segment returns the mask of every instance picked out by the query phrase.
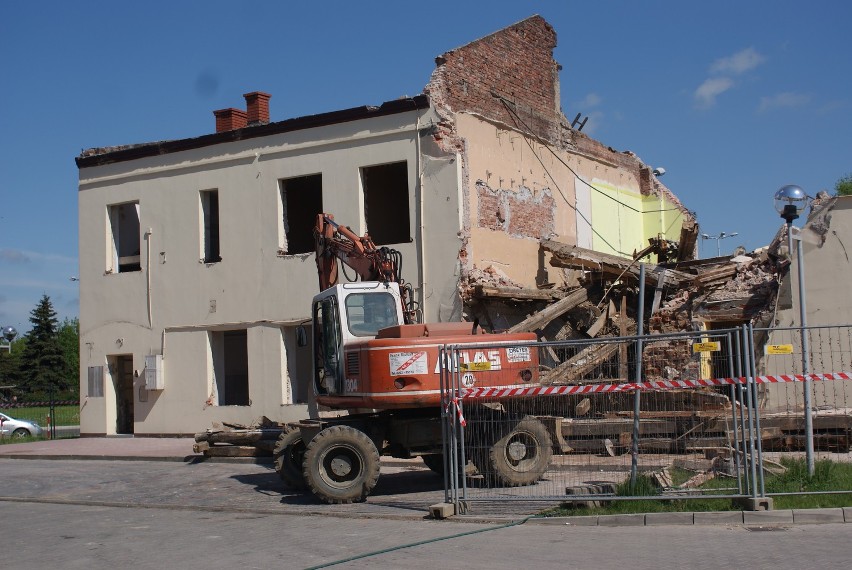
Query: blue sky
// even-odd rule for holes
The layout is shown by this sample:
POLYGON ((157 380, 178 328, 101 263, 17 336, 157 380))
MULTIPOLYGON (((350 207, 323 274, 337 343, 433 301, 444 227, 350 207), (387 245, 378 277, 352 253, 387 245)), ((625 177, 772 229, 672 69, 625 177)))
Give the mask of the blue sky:
MULTIPOLYGON (((270 92, 272 121, 419 94, 428 81, 437 55, 537 13, 554 25, 559 42, 554 55, 561 64, 562 109, 571 120, 578 111, 590 117, 585 132, 617 150, 632 150, 648 164, 668 170, 663 180, 698 217, 703 233, 738 232, 739 236, 721 241, 723 253, 741 244, 750 250, 770 242, 780 222, 772 207, 772 195, 781 186, 795 182, 813 196, 852 171, 852 45, 849 41, 852 3, 841 1, 598 1, 524 2, 496 0, 485 2, 249 2, 149 0, 145 2, 5 2, 0 9, 0 233, 0 324, 29 330, 28 315, 43 293, 50 295, 61 317, 78 315, 77 264, 77 170, 73 159, 85 148, 200 136, 214 131, 213 109, 244 106, 243 93, 256 90, 270 92)), ((715 256, 716 241, 699 243, 701 256, 715 256)))

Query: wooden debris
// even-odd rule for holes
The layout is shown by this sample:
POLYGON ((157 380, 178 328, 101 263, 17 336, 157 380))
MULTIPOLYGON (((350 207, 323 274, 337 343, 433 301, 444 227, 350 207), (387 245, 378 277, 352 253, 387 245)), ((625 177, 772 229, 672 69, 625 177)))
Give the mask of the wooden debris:
POLYGON ((672 476, 668 467, 665 467, 660 470, 650 473, 649 476, 654 483, 662 490, 672 489, 674 485, 672 476))
POLYGON ((193 448, 196 453, 202 453, 208 457, 258 457, 271 456, 276 442, 282 431, 283 426, 264 417, 250 426, 235 424, 224 423, 220 426, 215 423, 213 428, 195 435, 195 443, 193 448))
POLYGON ((586 288, 577 288, 562 299, 535 313, 523 321, 511 327, 508 331, 509 333, 535 331, 543 328, 553 320, 588 299, 586 288))
MULTIPOLYGON (((608 277, 617 278, 630 278, 637 282, 639 275, 639 263, 634 260, 621 257, 615 255, 597 252, 576 246, 565 244, 552 240, 541 240, 541 246, 552 254, 550 264, 555 267, 564 267, 602 273, 608 277)), ((680 287, 687 283, 691 282, 693 275, 672 269, 668 269, 664 282, 666 287, 680 287)), ((652 274, 657 265, 646 263, 646 283, 652 286, 656 285, 657 278, 652 274)))
POLYGON ((577 381, 613 356, 618 350, 620 343, 614 342, 610 343, 590 345, 574 356, 560 364, 540 377, 540 381, 544 386, 556 383, 565 384, 577 381))
POLYGON ((678 263, 693 259, 695 254, 696 244, 698 236, 698 223, 693 219, 685 218, 683 223, 681 229, 677 259, 678 263))
POLYGON ((534 300, 545 301, 551 301, 558 299, 562 296, 562 292, 557 289, 523 289, 511 287, 502 287, 486 285, 475 285, 473 296, 481 299, 492 298, 512 299, 534 301, 534 300))

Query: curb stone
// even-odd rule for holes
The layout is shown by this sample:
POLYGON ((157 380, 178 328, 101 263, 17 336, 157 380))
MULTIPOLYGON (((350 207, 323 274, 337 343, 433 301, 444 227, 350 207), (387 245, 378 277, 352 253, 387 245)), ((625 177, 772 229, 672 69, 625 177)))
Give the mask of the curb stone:
POLYGON ((694 525, 694 513, 690 512, 668 512, 666 513, 647 513, 645 516, 645 526, 664 525, 694 525))
POLYGON ((645 522, 645 514, 622 514, 620 515, 603 515, 598 518, 598 526, 644 526, 645 522))
POLYGON ((743 511, 720 511, 718 512, 698 512, 694 513, 694 524, 699 525, 708 525, 721 524, 742 526, 744 523, 743 511))
POLYGON ((775 510, 773 511, 743 511, 743 523, 747 526, 775 525, 784 524, 794 524, 793 510, 775 510))
POLYGON ((818 508, 816 509, 796 509, 792 510, 793 516, 794 523, 844 523, 844 510, 837 508, 818 508))

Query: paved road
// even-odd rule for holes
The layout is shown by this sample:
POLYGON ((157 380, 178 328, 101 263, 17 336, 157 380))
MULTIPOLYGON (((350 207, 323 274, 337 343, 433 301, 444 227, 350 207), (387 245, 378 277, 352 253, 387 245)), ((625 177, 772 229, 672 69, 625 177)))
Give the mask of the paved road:
POLYGON ((425 506, 443 499, 442 482, 418 462, 396 462, 386 467, 377 489, 365 504, 322 506, 312 496, 287 492, 269 466, 248 463, 155 461, 129 461, 3 458, 0 463, 0 542, 4 566, 11 568, 205 568, 307 568, 361 555, 370 555, 334 567, 345 568, 431 568, 444 567, 514 569, 533 565, 537 568, 667 568, 714 569, 740 566, 782 568, 847 568, 852 554, 852 524, 794 525, 760 528, 738 526, 590 527, 536 524, 536 520, 508 527, 504 524, 425 520, 425 506))
POLYGON ((454 568, 490 569, 551 568, 710 569, 745 567, 781 569, 849 568, 851 524, 806 525, 762 531, 736 527, 562 527, 525 524, 512 527, 417 520, 362 519, 128 507, 122 508, 1 501, 0 506, 0 529, 4 567, 19 569, 62 568, 66 569, 137 568, 144 569, 307 568, 361 555, 369 556, 334 566, 347 569, 454 568), (425 540, 426 544, 404 547, 425 540))

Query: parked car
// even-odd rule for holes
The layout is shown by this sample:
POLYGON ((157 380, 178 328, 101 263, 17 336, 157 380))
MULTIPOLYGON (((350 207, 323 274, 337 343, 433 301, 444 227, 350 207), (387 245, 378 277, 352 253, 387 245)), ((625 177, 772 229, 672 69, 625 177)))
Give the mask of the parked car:
POLYGON ((42 429, 37 423, 25 420, 15 419, 5 414, 0 413, 0 437, 14 437, 21 438, 31 436, 38 436, 42 435, 42 429))

